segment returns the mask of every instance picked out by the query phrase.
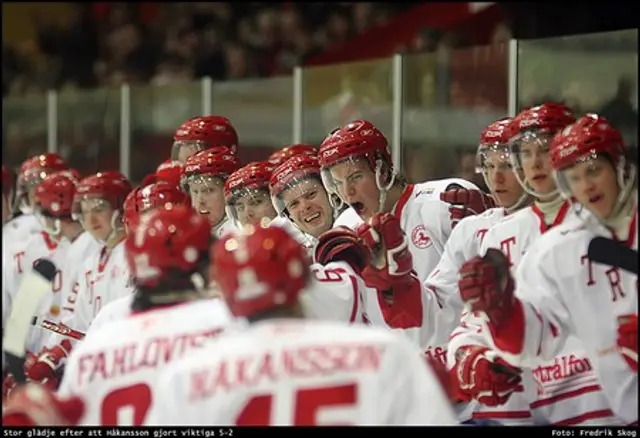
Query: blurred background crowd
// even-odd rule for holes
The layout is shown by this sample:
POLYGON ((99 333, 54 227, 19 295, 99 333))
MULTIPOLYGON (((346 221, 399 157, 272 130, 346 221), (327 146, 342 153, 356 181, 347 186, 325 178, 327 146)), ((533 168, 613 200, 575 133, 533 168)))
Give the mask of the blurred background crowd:
POLYGON ((406 53, 403 82, 404 98, 402 146, 406 176, 415 181, 458 174, 474 180, 475 138, 488 123, 505 115, 508 107, 508 40, 521 39, 518 79, 518 108, 547 100, 564 101, 579 113, 596 110, 612 120, 635 146, 637 137, 637 25, 629 26, 629 14, 589 4, 569 5, 470 3, 441 4, 350 2, 311 3, 271 2, 95 3, 3 3, 3 159, 15 165, 31 154, 47 149, 45 92, 58 89, 57 148, 77 167, 89 170, 97 155, 118 167, 118 99, 90 90, 114 88, 126 83, 132 86, 132 179, 139 179, 158 164, 147 159, 168 150, 174 128, 186 118, 201 114, 200 87, 195 81, 206 76, 214 80, 213 112, 229 117, 238 129, 246 159, 263 159, 271 150, 291 142, 292 67, 306 66, 304 142, 318 143, 333 126, 358 117, 371 119, 391 138, 391 109, 393 94, 391 54, 406 53), (636 27, 635 31, 562 38, 570 34, 621 29, 636 27))

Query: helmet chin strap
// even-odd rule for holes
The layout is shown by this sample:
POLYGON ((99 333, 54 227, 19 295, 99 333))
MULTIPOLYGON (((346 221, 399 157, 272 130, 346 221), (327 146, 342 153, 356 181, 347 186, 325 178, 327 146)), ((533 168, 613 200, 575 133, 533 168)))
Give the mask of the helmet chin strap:
POLYGON ((629 166, 627 170, 626 160, 623 157, 617 165, 617 175, 618 185, 620 189, 614 208, 608 218, 603 221, 606 225, 613 224, 619 220, 621 216, 628 214, 633 207, 635 199, 632 195, 635 193, 634 187, 636 186, 637 178, 637 171, 635 166, 629 166))
POLYGON ((124 228, 117 222, 120 217, 120 212, 116 210, 112 214, 110 223, 111 227, 111 231, 103 242, 105 245, 109 245, 118 235, 124 228))
POLYGON ((387 193, 390 188, 394 185, 396 178, 396 172, 391 166, 387 166, 389 170, 390 174, 389 182, 385 185, 383 185, 382 180, 382 168, 383 164, 385 164, 383 160, 377 159, 375 167, 375 180, 376 186, 379 190, 378 203, 378 207, 377 212, 383 212, 384 207, 387 197, 387 193))

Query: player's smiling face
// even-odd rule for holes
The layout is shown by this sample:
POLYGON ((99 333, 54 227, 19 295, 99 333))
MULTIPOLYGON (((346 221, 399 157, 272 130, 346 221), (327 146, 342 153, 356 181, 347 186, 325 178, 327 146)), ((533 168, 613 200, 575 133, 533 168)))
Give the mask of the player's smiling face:
POLYGON ((597 217, 601 219, 608 219, 611 215, 615 207, 620 190, 616 170, 612 163, 606 158, 601 156, 593 159, 580 160, 577 164, 564 171, 562 176, 566 181, 569 189, 573 197, 581 204, 597 217))
POLYGON ((282 194, 282 200, 291 219, 302 231, 312 236, 317 237, 331 228, 333 224, 333 211, 326 190, 316 178, 310 178, 299 183, 285 190, 282 194))
POLYGON ((361 158, 348 159, 333 166, 330 170, 331 177, 340 197, 357 212, 360 217, 365 221, 372 217, 378 210, 379 194, 379 190, 376 185, 375 174, 365 159, 361 158))

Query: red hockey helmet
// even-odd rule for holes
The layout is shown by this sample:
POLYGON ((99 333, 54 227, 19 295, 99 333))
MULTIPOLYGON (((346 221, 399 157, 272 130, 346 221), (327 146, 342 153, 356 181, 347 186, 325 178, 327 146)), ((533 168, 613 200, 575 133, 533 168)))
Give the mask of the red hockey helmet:
POLYGON ((516 177, 526 192, 535 197, 552 197, 556 192, 544 194, 536 193, 527 181, 522 172, 523 166, 523 161, 530 152, 530 148, 538 149, 542 151, 548 151, 549 143, 555 134, 576 120, 572 110, 563 104, 555 103, 546 103, 526 109, 520 113, 512 120, 516 131, 509 144, 510 150, 509 154, 516 177))
MULTIPOLYGON (((309 180, 311 178, 317 178, 319 183, 322 184, 320 165, 317 157, 308 155, 298 155, 288 160, 276 168, 273 172, 270 181, 270 191, 273 204, 280 215, 286 212, 286 206, 281 194, 286 190, 294 190, 301 182, 309 180)), ((299 196, 303 196, 306 190, 302 189, 299 196)))
POLYGON ((225 182, 224 188, 225 194, 225 199, 227 203, 231 202, 233 197, 245 194, 249 191, 253 191, 263 189, 268 189, 269 185, 269 181, 274 168, 272 164, 268 162, 251 162, 231 174, 225 182))
POLYGON ((127 196, 123 204, 123 222, 126 228, 127 232, 130 232, 137 224, 139 217, 139 198, 138 193, 141 189, 139 187, 135 187, 127 196))
POLYGON ((236 316, 245 317, 274 308, 295 303, 301 291, 307 284, 310 273, 309 261, 305 249, 281 227, 258 227, 247 227, 244 232, 227 236, 213 245, 210 258, 212 261, 211 280, 218 284, 232 313, 236 316))
POLYGON ((210 226, 207 220, 186 206, 178 205, 169 208, 160 208, 144 214, 132 233, 125 242, 125 250, 127 262, 137 285, 149 287, 157 287, 177 271, 187 274, 195 272, 202 261, 203 255, 207 256, 210 245, 211 235, 210 226))
POLYGON ((180 148, 188 146, 195 152, 200 151, 216 146, 225 146, 237 153, 238 143, 238 136, 236 131, 230 121, 226 117, 210 115, 190 119, 181 125, 176 131, 174 135, 174 142, 171 157, 172 160, 178 160, 180 148))
POLYGON ((335 165, 345 161, 360 159, 365 159, 376 173, 376 185, 382 192, 386 193, 385 188, 392 184, 396 175, 386 137, 370 122, 362 120, 356 120, 330 133, 320 146, 318 155, 320 165, 322 170, 321 174, 324 185, 330 194, 340 194, 329 170, 335 165), (390 172, 390 181, 381 181, 380 169, 383 164, 387 166, 390 172))
POLYGON ((236 154, 229 148, 222 146, 217 146, 197 153, 187 159, 182 168, 181 179, 181 183, 184 190, 188 192, 188 186, 191 181, 198 178, 218 178, 223 182, 234 172, 241 167, 240 162, 236 154))
POLYGON ((28 187, 34 187, 48 175, 48 174, 68 169, 69 167, 64 159, 58 153, 47 153, 45 154, 37 155, 24 162, 20 169, 19 182, 24 184, 28 187))
POLYGON ((35 193, 35 198, 36 210, 44 216, 59 218, 71 218, 74 199, 79 181, 75 177, 74 172, 66 171, 61 171, 49 175, 36 186, 35 193))
POLYGON ((292 144, 294 145, 287 146, 272 153, 269 157, 267 161, 275 167, 279 166, 289 159, 295 156, 300 155, 307 155, 316 156, 318 152, 315 146, 310 145, 306 144, 292 144))
POLYGON ((620 132, 610 124, 608 120, 596 114, 586 114, 575 123, 567 127, 556 135, 551 143, 550 150, 551 161, 559 188, 565 198, 570 199, 572 195, 569 182, 565 175, 565 171, 577 164, 588 163, 597 158, 603 156, 607 157, 615 167, 618 175, 617 179, 620 190, 615 210, 620 209, 633 189, 636 177, 636 167, 626 159, 626 149, 623 138, 620 132))
POLYGON ((81 202, 88 199, 95 199, 108 202, 114 210, 122 212, 125 199, 132 189, 131 185, 128 180, 124 179, 120 175, 113 173, 99 173, 85 178, 79 182, 74 200, 73 214, 81 214, 81 202))
POLYGON ((167 209, 171 209, 170 205, 183 205, 189 207, 190 205, 188 196, 178 188, 167 182, 158 182, 142 188, 138 191, 138 197, 140 208, 139 212, 145 212, 151 209, 163 207, 167 209))
POLYGON ((273 170, 273 165, 265 160, 264 162, 253 162, 241 168, 229 176, 224 185, 224 191, 227 216, 243 225, 257 221, 272 220, 277 214, 272 204, 269 194, 269 180, 273 170))
POLYGON ((182 165, 179 161, 170 160, 166 160, 157 167, 155 175, 158 182, 163 181, 171 184, 177 186, 175 187, 180 187, 180 181, 182 165))

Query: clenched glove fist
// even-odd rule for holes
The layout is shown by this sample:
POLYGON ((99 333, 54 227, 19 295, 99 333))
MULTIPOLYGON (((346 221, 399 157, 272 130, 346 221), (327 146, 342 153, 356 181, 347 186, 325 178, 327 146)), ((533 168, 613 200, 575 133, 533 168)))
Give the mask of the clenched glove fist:
POLYGON ((624 359, 632 370, 637 373, 638 367, 638 315, 626 315, 618 318, 618 324, 619 322, 617 343, 620 351, 624 359))
POLYGON ((452 227, 455 227, 460 220, 468 216, 478 215, 491 208, 496 207, 492 197, 479 190, 468 189, 457 186, 448 188, 444 192, 440 193, 440 200, 450 204, 449 210, 452 227))
POLYGON ((504 404, 514 392, 522 392, 523 388, 520 375, 521 370, 512 366, 502 359, 493 351, 485 347, 477 346, 466 346, 459 349, 456 353, 456 363, 453 374, 457 380, 458 388, 458 397, 465 402, 474 399, 487 406, 496 406, 504 404))
POLYGON ((53 389, 56 387, 60 376, 60 371, 66 362, 66 359, 71 351, 72 346, 68 340, 63 340, 60 344, 48 350, 43 350, 33 365, 27 368, 26 373, 29 380, 45 384, 53 389))
POLYGON ((494 327, 499 329, 510 316, 515 304, 514 291, 514 282, 509 270, 509 265, 506 256, 499 250, 490 248, 484 257, 477 256, 464 263, 460 269, 459 288, 462 301, 469 307, 471 312, 482 311, 486 313, 494 327))
POLYGON ((372 256, 370 263, 363 271, 362 276, 368 286, 383 291, 406 285, 409 280, 413 267, 412 256, 408 249, 408 241, 401 227, 398 218, 389 213, 378 213, 357 228, 357 232, 371 252, 372 256))

